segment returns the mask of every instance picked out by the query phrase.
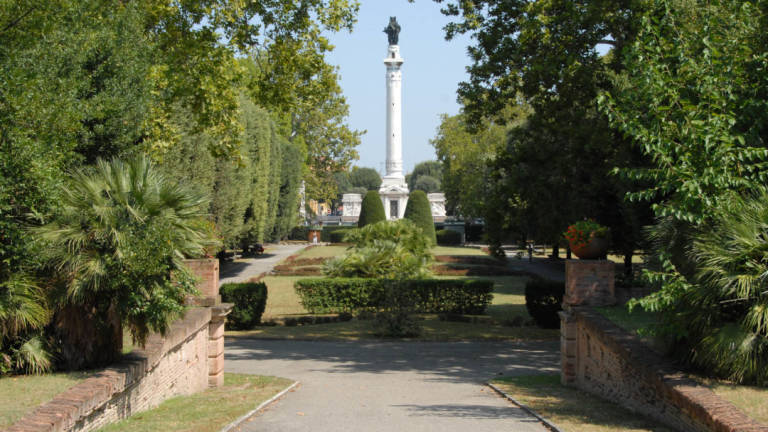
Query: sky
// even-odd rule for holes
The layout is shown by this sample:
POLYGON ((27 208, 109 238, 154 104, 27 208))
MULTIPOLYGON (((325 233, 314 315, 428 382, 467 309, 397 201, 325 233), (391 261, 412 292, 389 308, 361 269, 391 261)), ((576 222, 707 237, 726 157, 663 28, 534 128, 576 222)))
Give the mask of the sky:
POLYGON ((352 165, 375 168, 383 175, 386 154, 385 133, 385 100, 386 96, 384 59, 387 52, 387 36, 383 31, 391 16, 396 16, 401 28, 399 40, 400 54, 404 61, 402 68, 403 128, 403 161, 405 172, 409 173, 418 162, 436 159, 434 149, 429 142, 435 135, 440 122, 440 114, 456 115, 460 108, 456 100, 457 84, 468 79, 465 68, 470 62, 465 50, 471 39, 463 35, 449 42, 444 39, 443 27, 450 20, 440 13, 440 5, 430 0, 417 0, 414 4, 403 0, 362 0, 357 22, 352 33, 345 31, 329 35, 330 42, 335 45, 335 50, 328 55, 328 62, 339 67, 340 83, 350 107, 348 122, 352 129, 367 131, 357 149, 361 158, 352 165))

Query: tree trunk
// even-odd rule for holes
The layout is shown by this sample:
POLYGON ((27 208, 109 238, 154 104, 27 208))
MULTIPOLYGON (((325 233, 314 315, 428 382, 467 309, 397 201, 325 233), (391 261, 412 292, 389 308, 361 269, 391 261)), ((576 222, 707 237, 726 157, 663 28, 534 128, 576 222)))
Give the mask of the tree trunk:
POLYGON ((624 254, 624 272, 625 276, 630 277, 632 276, 633 272, 633 268, 632 259, 634 254, 632 250, 624 254))
POLYGON ((105 366, 117 360, 122 352, 122 323, 114 305, 110 305, 106 310, 101 310, 97 307, 82 305, 66 305, 57 312, 55 321, 56 329, 55 333, 60 345, 60 352, 59 359, 63 368, 67 370, 75 370, 105 366))

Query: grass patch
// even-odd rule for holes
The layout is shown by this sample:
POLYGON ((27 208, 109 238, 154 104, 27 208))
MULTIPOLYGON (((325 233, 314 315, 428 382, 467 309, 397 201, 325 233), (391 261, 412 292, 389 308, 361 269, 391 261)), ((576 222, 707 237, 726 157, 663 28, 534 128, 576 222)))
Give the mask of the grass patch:
POLYGON ((294 289, 294 281, 306 278, 299 276, 267 276, 262 280, 267 286, 268 291, 267 304, 262 318, 265 319, 288 315, 307 314, 308 312, 300 305, 299 298, 294 289))
POLYGON ((432 250, 433 255, 453 255, 480 256, 489 256, 479 248, 468 247, 454 246, 435 246, 432 250))
POLYGON ((559 375, 535 375, 533 376, 509 377, 497 379, 492 382, 521 402, 552 422, 565 431, 578 432, 603 432, 636 431, 672 432, 673 430, 663 426, 654 420, 642 416, 617 405, 577 389, 561 386, 559 375))
POLYGON ((312 258, 323 257, 327 258, 340 256, 346 253, 349 246, 335 246, 331 245, 329 246, 319 246, 306 248, 301 251, 298 255, 299 258, 312 258))
POLYGON ((71 373, 55 373, 42 375, 6 376, 0 378, 0 429, 8 426, 19 420, 26 414, 32 411, 38 406, 51 400, 57 395, 73 386, 88 377, 89 372, 75 372, 71 373))
POLYGON ((631 313, 626 306, 614 306, 612 307, 601 307, 595 308, 599 313, 625 330, 629 332, 643 336, 647 336, 648 332, 644 331, 658 321, 658 314, 653 312, 649 312, 637 307, 631 313))
MULTIPOLYGON (((495 324, 479 323, 465 323, 440 321, 436 315, 427 314, 421 316, 422 334, 412 340, 429 341, 492 340, 507 340, 511 341, 528 340, 557 340, 559 336, 559 330, 548 330, 535 327, 512 327, 495 324)), ((226 332, 226 337, 239 337, 272 339, 305 340, 347 340, 378 339, 373 333, 373 320, 353 320, 346 322, 286 327, 282 326, 264 327, 246 331, 230 331, 226 332)))
POLYGON ((238 374, 225 374, 224 386, 188 396, 175 397, 167 400, 154 409, 136 414, 127 419, 100 429, 101 432, 142 431, 162 431, 166 432, 179 431, 211 432, 218 431, 231 422, 253 409, 291 384, 290 380, 280 378, 238 374))

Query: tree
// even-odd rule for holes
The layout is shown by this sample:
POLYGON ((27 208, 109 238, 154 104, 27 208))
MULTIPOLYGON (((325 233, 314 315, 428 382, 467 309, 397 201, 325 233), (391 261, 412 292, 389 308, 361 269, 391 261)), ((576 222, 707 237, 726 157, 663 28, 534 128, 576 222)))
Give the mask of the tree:
POLYGON ((443 115, 435 138, 429 142, 435 147, 438 160, 443 165, 442 190, 446 195, 447 209, 450 214, 462 215, 466 218, 485 217, 485 205, 490 186, 489 163, 496 157, 496 153, 504 144, 507 127, 484 120, 482 127, 478 127, 476 132, 470 132, 466 116, 460 114, 455 116, 443 115))
POLYGON ((422 191, 426 193, 433 193, 440 192, 441 188, 439 180, 431 176, 427 175, 422 175, 424 176, 419 176, 417 180, 413 184, 412 189, 422 191))
POLYGON ((44 243, 53 286, 59 288, 55 323, 59 337, 63 339, 61 359, 71 369, 108 363, 119 356, 122 339, 121 323, 126 324, 136 342, 143 344, 151 331, 165 333, 171 322, 183 312, 185 297, 195 292, 194 278, 186 272, 182 259, 191 256, 200 256, 213 241, 204 223, 208 203, 203 197, 173 183, 160 174, 146 158, 140 157, 124 162, 117 159, 107 162, 100 159, 95 168, 77 170, 61 190, 61 208, 54 220, 35 230, 44 243))
POLYGON ((363 199, 361 206, 361 210, 358 221, 358 227, 361 228, 371 224, 386 220, 386 216, 382 201, 377 191, 368 191, 363 199))
POLYGON ((413 172, 412 172, 406 176, 406 182, 410 185, 415 185, 421 176, 430 176, 437 184, 437 188, 435 192, 439 191, 442 178, 443 168, 442 163, 438 161, 424 161, 415 165, 413 172))
POLYGON ((374 168, 360 167, 354 167, 349 174, 350 183, 354 187, 364 188, 367 190, 374 190, 378 191, 381 185, 382 180, 378 172, 374 168))
POLYGON ((404 213, 404 218, 412 221, 417 227, 421 229, 424 235, 432 245, 436 245, 436 236, 430 204, 426 194, 422 190, 411 191, 404 213))
POLYGON ((270 241, 278 241, 284 239, 299 222, 299 213, 298 213, 300 202, 299 189, 301 181, 301 176, 304 159, 304 155, 301 148, 288 140, 282 139, 281 146, 282 163, 280 191, 278 201, 278 209, 276 222, 269 237, 270 241))
POLYGON ((624 59, 627 71, 614 77, 614 88, 602 96, 601 107, 613 125, 631 138, 652 163, 618 171, 627 177, 645 182, 646 187, 630 195, 632 199, 645 202, 655 200, 653 209, 658 221, 651 231, 654 256, 644 278, 659 290, 633 304, 661 313, 660 332, 673 338, 680 353, 689 360, 732 378, 765 382, 765 376, 748 365, 764 364, 765 335, 752 323, 762 299, 754 293, 751 280, 759 269, 752 256, 757 246, 753 237, 763 216, 756 203, 742 200, 765 187, 768 153, 765 148, 767 80, 759 71, 766 67, 766 37, 761 27, 767 17, 764 2, 673 0, 650 1, 650 14, 642 20, 636 42, 627 49, 624 59))

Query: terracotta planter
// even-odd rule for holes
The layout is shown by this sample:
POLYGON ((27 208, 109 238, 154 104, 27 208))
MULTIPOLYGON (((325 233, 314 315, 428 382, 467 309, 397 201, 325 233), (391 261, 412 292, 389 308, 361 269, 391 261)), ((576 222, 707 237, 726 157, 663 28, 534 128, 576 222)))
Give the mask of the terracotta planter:
POLYGON ((580 247, 576 247, 572 244, 570 244, 571 251, 580 259, 599 259, 605 256, 608 250, 609 242, 607 238, 591 236, 588 243, 580 247))

